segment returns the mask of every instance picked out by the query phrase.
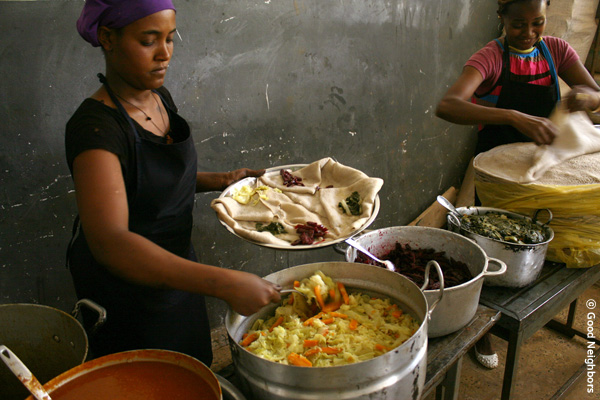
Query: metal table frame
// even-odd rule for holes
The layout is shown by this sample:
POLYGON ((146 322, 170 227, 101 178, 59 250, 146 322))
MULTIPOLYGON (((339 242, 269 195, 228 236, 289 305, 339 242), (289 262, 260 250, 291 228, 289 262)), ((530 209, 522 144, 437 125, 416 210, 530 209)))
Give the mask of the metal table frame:
MULTIPOLYGON (((600 264, 590 268, 566 268, 563 264, 546 262, 542 270, 541 276, 533 283, 527 287, 518 289, 484 286, 480 299, 480 303, 501 312, 501 318, 492 328, 490 332, 508 342, 505 370, 504 374, 501 399, 508 400, 512 398, 517 373, 521 344, 541 328, 545 326, 555 329, 569 337, 585 335, 573 328, 574 316, 577 299, 582 293, 600 279, 600 264), (557 322, 554 317, 569 305, 569 315, 566 323, 557 322)), ((574 382, 573 377, 557 392, 553 398, 557 399, 566 393, 565 387, 571 386, 574 382)))
POLYGON ((442 337, 429 339, 427 357, 427 371, 422 399, 426 398, 432 391, 436 390, 436 400, 458 400, 458 395, 463 356, 467 353, 482 336, 489 331, 500 318, 500 311, 479 305, 474 318, 463 328, 456 332, 442 337))

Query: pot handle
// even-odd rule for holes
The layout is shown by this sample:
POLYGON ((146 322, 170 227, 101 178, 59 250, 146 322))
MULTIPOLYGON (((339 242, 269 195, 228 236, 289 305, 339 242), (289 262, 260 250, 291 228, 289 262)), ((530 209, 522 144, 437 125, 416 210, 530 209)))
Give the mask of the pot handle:
POLYGON ((99 327, 106 321, 107 315, 106 309, 93 301, 89 299, 80 299, 75 305, 73 310, 71 313, 75 318, 78 315, 82 305, 87 307, 97 312, 98 314, 98 318, 96 322, 91 329, 91 333, 96 332, 99 327))
POLYGON ((546 211, 548 214, 548 220, 544 223, 542 223, 542 226, 545 227, 552 221, 553 217, 553 215, 550 209, 546 208, 544 209, 537 209, 533 215, 532 220, 534 223, 538 222, 537 220, 538 214, 542 211, 546 211))
POLYGON ((441 268, 439 264, 434 260, 430 260, 427 264, 425 269, 424 278, 425 276, 424 282, 421 288, 421 292, 425 290, 429 283, 429 275, 431 267, 434 266, 438 275, 440 286, 440 294, 438 298, 433 302, 429 308, 428 313, 428 319, 430 319, 433 311, 437 305, 442 299, 444 295, 444 291, 445 285, 443 273, 441 268))
POLYGON ((346 251, 348 246, 343 246, 344 242, 337 242, 339 243, 335 243, 333 246, 334 251, 342 255, 345 255, 346 251))
MULTIPOLYGON (((454 214, 449 212, 448 214, 447 212, 447 222, 449 227, 451 227, 454 225, 459 232, 461 228, 461 225, 460 218, 459 218, 454 214)), ((448 229, 451 230, 453 229, 448 229)))
POLYGON ((506 263, 499 259, 488 257, 487 260, 488 262, 483 272, 483 276, 495 276, 504 274, 507 270, 507 266, 506 263), (489 271, 488 268, 490 263, 495 264, 499 266, 499 269, 493 271, 489 271))
POLYGON ((230 382, 224 377, 218 374, 215 374, 224 395, 228 395, 223 397, 224 399, 239 400, 246 400, 246 398, 239 389, 238 389, 230 382))

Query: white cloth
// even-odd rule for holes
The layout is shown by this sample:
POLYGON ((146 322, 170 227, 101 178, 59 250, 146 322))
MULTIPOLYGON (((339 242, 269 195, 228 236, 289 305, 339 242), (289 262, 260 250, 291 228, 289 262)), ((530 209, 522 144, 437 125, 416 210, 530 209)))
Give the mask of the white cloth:
POLYGON ((575 157, 586 154, 595 153, 600 151, 600 130, 596 129, 585 112, 581 111, 579 112, 569 113, 565 106, 561 102, 555 109, 549 118, 559 128, 559 133, 555 138, 552 144, 538 146, 533 154, 531 167, 527 170, 525 174, 519 178, 518 183, 527 183, 535 181, 542 177, 547 170, 558 164, 575 157))
POLYGON ((348 236, 363 226, 372 215, 376 197, 383 184, 383 180, 379 178, 372 178, 360 171, 341 164, 330 158, 324 158, 291 173, 295 176, 302 178, 303 186, 286 187, 281 176, 277 174, 269 174, 257 179, 256 187, 264 185, 271 189, 265 192, 266 199, 261 198, 257 203, 251 201, 245 205, 228 196, 215 199, 211 202, 211 207, 216 211, 218 218, 226 224, 237 234, 252 241, 286 246, 300 237, 294 228, 298 224, 305 224, 309 221, 318 223, 329 229, 324 241, 329 241, 348 236), (343 213, 338 206, 339 202, 350 196, 355 190, 360 194, 362 201, 362 213, 356 216, 343 213), (271 222, 280 222, 288 233, 275 236, 269 232, 257 232, 256 227, 257 222, 267 225, 271 222), (271 190, 276 188, 282 192, 271 190))

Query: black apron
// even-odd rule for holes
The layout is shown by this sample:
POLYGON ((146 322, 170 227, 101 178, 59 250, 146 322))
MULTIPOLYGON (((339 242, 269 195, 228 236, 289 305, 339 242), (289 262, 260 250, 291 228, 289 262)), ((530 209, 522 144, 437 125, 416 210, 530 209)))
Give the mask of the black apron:
MULTIPOLYGON (((107 310, 107 322, 96 331, 90 334, 90 350, 94 357, 134 349, 154 348, 178 351, 192 356, 210 366, 212 359, 210 330, 204 297, 200 295, 176 290, 159 289, 129 283, 111 274, 93 258, 86 241, 84 233, 77 220, 67 256, 78 298, 91 298, 107 310)), ((157 143, 140 136, 133 121, 106 83, 105 78, 100 78, 118 109, 127 120, 135 136, 135 151, 137 175, 136 191, 130 198, 128 193, 129 217, 129 230, 143 236, 172 253, 193 261, 197 261, 191 241, 193 218, 192 214, 196 184, 197 156, 189 127, 185 121, 174 112, 169 113, 174 118, 180 118, 179 124, 185 127, 185 140, 169 144, 157 143)), ((93 322, 94 316, 84 314, 84 323, 88 329, 93 322)), ((161 96, 164 106, 169 107, 161 96)))
MULTIPOLYGON (((536 45, 548 63, 553 83, 549 86, 544 86, 515 81, 510 78, 510 58, 508 44, 505 39, 503 50, 503 59, 502 72, 499 81, 503 85, 495 108, 511 109, 535 116, 548 118, 560 97, 557 74, 551 55, 543 40, 539 41, 536 45)), ((478 132, 478 140, 475 155, 501 145, 519 142, 528 142, 533 141, 510 125, 487 125, 478 132)))

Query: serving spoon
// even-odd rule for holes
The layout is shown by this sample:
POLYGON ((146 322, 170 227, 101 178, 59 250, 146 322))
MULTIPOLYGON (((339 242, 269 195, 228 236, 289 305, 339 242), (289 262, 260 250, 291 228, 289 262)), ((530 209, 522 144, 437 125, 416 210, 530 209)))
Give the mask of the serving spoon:
POLYGON ((391 271, 395 271, 395 267, 392 261, 388 260, 382 260, 378 258, 372 254, 356 241, 351 238, 346 238, 345 242, 352 247, 358 250, 370 258, 384 265, 387 269, 391 271))
POLYGON ((33 396, 37 400, 52 400, 50 396, 43 387, 42 385, 26 366, 9 348, 4 345, 0 345, 0 357, 8 367, 23 384, 33 396))
POLYGON ((443 196, 439 195, 437 197, 437 201, 448 210, 450 211, 450 213, 460 220, 462 216, 450 201, 443 196))

